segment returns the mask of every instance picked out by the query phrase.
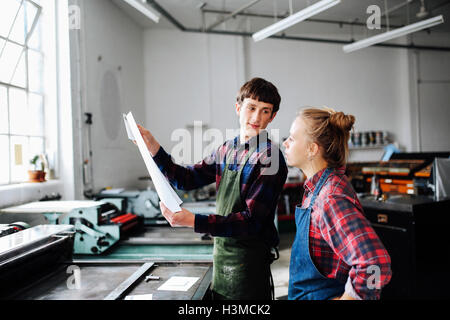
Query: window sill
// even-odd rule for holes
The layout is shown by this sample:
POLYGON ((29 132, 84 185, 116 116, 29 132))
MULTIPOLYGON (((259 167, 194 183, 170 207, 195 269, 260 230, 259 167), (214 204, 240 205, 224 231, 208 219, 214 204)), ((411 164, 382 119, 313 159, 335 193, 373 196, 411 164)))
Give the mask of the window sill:
POLYGON ((47 194, 54 193, 62 193, 63 188, 63 184, 61 180, 51 180, 41 183, 23 183, 0 186, 0 208, 2 208, 21 204, 29 202, 37 201, 42 198, 47 194))

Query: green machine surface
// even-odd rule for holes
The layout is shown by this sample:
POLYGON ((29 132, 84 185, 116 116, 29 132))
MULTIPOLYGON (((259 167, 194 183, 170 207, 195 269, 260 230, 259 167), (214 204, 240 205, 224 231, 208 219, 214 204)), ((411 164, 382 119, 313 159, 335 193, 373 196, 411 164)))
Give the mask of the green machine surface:
MULTIPOLYGON (((145 224, 121 233, 125 225, 119 224, 110 224, 111 219, 124 213, 116 206, 121 204, 101 201, 74 201, 62 202, 56 201, 54 202, 43 202, 33 203, 17 207, 5 209, 4 214, 14 215, 21 213, 27 213, 46 217, 46 222, 52 224, 69 224, 74 225, 76 232, 74 240, 74 257, 85 260, 108 260, 112 259, 127 260, 177 261, 212 261, 213 245, 212 238, 204 235, 195 233, 192 228, 171 228, 165 220, 159 220, 157 224, 149 225, 145 224)), ((186 207, 194 212, 204 214, 211 214, 215 211, 214 202, 204 202, 200 203, 186 203, 186 207)))
POLYGON ((120 243, 107 252, 99 256, 85 255, 75 255, 75 258, 86 260, 98 260, 103 258, 107 259, 124 260, 147 260, 158 261, 162 260, 173 261, 212 261, 212 245, 191 246, 189 245, 168 245, 164 244, 154 245, 156 244, 148 245, 134 245, 120 244, 120 243))
POLYGON ((169 226, 155 226, 149 227, 147 226, 138 233, 126 239, 121 240, 108 250, 102 254, 94 256, 90 255, 75 255, 75 259, 92 260, 140 260, 163 261, 212 261, 213 247, 213 241, 211 237, 195 233, 191 228, 172 228, 169 226))

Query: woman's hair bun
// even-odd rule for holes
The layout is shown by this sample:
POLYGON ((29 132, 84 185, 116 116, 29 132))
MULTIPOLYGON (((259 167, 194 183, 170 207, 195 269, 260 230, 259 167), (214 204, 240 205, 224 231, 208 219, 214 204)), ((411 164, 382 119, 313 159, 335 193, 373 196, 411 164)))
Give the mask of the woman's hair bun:
POLYGON ((335 127, 347 132, 352 130, 353 127, 355 123, 355 117, 352 115, 347 115, 342 112, 330 112, 330 124, 335 127))
POLYGON ((335 168, 344 166, 348 157, 348 144, 350 136, 350 132, 355 124, 355 117, 352 115, 347 115, 342 112, 337 112, 331 108, 325 107, 319 108, 309 107, 301 110, 298 115, 303 119, 306 126, 306 132, 312 140, 320 146, 323 151, 322 155, 328 166, 335 168))

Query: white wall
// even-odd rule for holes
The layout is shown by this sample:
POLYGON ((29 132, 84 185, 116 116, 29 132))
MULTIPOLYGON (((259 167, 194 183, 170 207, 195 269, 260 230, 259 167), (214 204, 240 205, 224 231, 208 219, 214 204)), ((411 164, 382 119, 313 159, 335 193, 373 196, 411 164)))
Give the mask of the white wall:
POLYGON ((420 130, 416 134, 418 138, 418 150, 426 152, 445 151, 450 151, 450 52, 437 52, 425 51, 414 53, 416 73, 413 81, 415 86, 416 98, 416 121, 420 130))
MULTIPOLYGON (((81 0, 76 3, 82 8, 82 27, 76 49, 72 46, 72 50, 79 50, 80 89, 81 98, 75 106, 75 142, 83 146, 84 157, 79 154, 74 163, 78 171, 76 198, 82 198, 81 165, 86 156, 87 144, 88 139, 84 113, 89 112, 93 114, 93 124, 91 130, 91 139, 93 154, 93 175, 94 191, 106 187, 135 187, 139 185, 138 178, 146 175, 145 166, 136 147, 127 138, 123 124, 122 113, 132 111, 137 121, 144 122, 145 116, 145 107, 143 57, 143 31, 133 20, 109 0, 81 0), (104 81, 106 72, 110 75, 109 82, 104 81), (77 137, 83 139, 77 141, 77 137)), ((74 66, 77 62, 76 55, 71 62, 74 66)), ((72 32, 71 36, 76 38, 72 32)))
POLYGON ((283 135, 287 135, 290 123, 297 110, 304 106, 321 106, 325 105, 356 116, 356 131, 386 130, 393 133, 394 137, 402 146, 409 148, 411 144, 407 119, 409 98, 408 87, 408 68, 406 51, 401 49, 371 48, 349 54, 343 53, 341 45, 306 42, 275 40, 269 39, 255 44, 249 38, 249 54, 250 67, 249 77, 262 76, 276 83, 284 100, 281 111, 272 126, 281 128, 283 135))
MULTIPOLYGON (((193 125, 195 121, 200 121, 209 128, 216 128, 221 130, 225 136, 227 128, 239 128, 235 111, 236 95, 245 78, 242 39, 238 37, 220 36, 186 33, 169 30, 146 30, 145 35, 145 71, 146 79, 145 83, 147 120, 146 124, 161 144, 169 152, 176 142, 171 140, 172 132, 177 129, 186 129, 186 125, 193 125)), ((193 154, 194 162, 203 158, 193 154)))
MULTIPOLYGON (((298 108, 308 105, 317 106, 325 105, 355 115, 357 119, 356 130, 385 130, 391 132, 395 140, 408 151, 412 149, 410 111, 408 55, 405 49, 371 48, 350 54, 343 54, 341 45, 269 39, 255 44, 251 39, 231 36, 184 33, 172 30, 152 30, 145 31, 146 98, 148 127, 168 150, 175 144, 169 140, 172 131, 196 120, 207 121, 210 126, 222 129, 238 127, 234 106, 237 91, 244 82, 255 76, 263 77, 274 83, 278 88, 282 97, 281 111, 269 128, 280 128, 282 138, 286 136, 298 108)), ((381 151, 372 155, 374 160, 379 159, 381 151)))

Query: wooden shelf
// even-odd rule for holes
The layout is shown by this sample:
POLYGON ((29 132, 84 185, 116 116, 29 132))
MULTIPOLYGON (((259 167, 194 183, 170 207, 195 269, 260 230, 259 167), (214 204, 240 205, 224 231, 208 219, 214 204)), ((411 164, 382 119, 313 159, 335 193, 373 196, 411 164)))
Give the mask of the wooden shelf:
POLYGON ((356 150, 371 150, 382 149, 387 146, 389 145, 387 144, 383 145, 375 145, 360 147, 349 147, 350 152, 351 151, 356 150))

